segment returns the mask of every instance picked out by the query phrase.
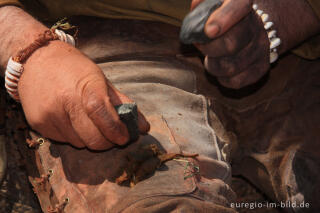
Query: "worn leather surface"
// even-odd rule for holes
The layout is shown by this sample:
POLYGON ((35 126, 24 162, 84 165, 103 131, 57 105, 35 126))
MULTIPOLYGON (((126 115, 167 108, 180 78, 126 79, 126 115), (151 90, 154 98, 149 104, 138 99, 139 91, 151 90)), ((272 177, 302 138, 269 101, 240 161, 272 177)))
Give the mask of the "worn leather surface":
MULTIPOLYGON (((242 174, 275 201, 285 201, 310 202, 316 210, 319 193, 319 123, 319 61, 312 62, 303 60, 291 55, 282 58, 270 73, 265 84, 255 93, 238 99, 226 97, 216 86, 209 84, 204 75, 200 60, 190 57, 182 57, 180 43, 176 40, 179 32, 176 28, 157 23, 133 21, 83 20, 79 23, 81 32, 78 46, 101 67, 106 75, 118 88, 137 102, 140 109, 151 123, 150 135, 141 137, 138 143, 133 144, 126 148, 97 153, 47 141, 36 150, 26 151, 29 160, 28 168, 31 182, 34 186, 44 211, 50 206, 60 205, 67 196, 71 199, 65 208, 65 212, 168 212, 172 211, 195 212, 232 212, 233 210, 226 208, 234 197, 228 186, 230 175, 230 167, 225 161, 230 157, 236 174, 242 174), (128 151, 137 149, 139 144, 156 143, 169 152, 184 151, 201 154, 196 160, 186 159, 200 167, 200 175, 185 179, 184 162, 170 161, 151 177, 132 188, 116 185, 113 180, 120 172, 121 158, 128 151), (50 168, 55 172, 43 186, 35 183, 36 178, 46 174, 50 168), (228 144, 231 140, 233 156, 228 155, 228 144), (211 99, 209 103, 204 96, 194 94, 198 92, 211 99)), ((21 131, 17 141, 24 141, 24 136, 21 131)), ((33 134, 34 140, 41 136, 33 134)), ((309 209, 300 209, 303 213, 309 209)))
POLYGON ((246 177, 274 200, 281 201, 289 201, 293 203, 309 203, 309 208, 286 209, 287 212, 317 212, 319 208, 320 190, 320 159, 319 155, 320 143, 319 131, 320 107, 319 103, 320 97, 319 83, 320 77, 320 61, 307 61, 292 55, 288 55, 280 60, 271 72, 267 84, 257 93, 245 98, 236 100, 216 95, 212 106, 225 127, 237 136, 233 143, 237 143, 238 149, 232 160, 232 167, 235 174, 240 174, 246 177))
MULTIPOLYGON (((100 21, 93 22, 82 22, 80 26, 81 32, 79 42, 80 49, 98 63, 106 76, 120 91, 126 94, 135 101, 150 123, 151 127, 149 134, 140 137, 138 141, 126 147, 121 147, 103 152, 93 152, 86 149, 80 149, 46 140, 44 144, 28 153, 37 171, 31 171, 30 180, 39 199, 43 212, 49 208, 61 206, 65 199, 69 197, 69 201, 64 208, 64 212, 167 212, 173 211, 194 212, 235 212, 228 207, 235 197, 229 186, 231 175, 230 167, 220 149, 221 145, 214 131, 209 124, 208 117, 208 103, 204 96, 195 94, 196 90, 196 76, 193 71, 197 66, 179 56, 180 50, 176 28, 157 23, 119 20, 115 21, 100 21), (131 188, 127 185, 117 185, 114 180, 120 176, 125 165, 125 157, 128 152, 134 152, 146 144, 156 144, 164 151, 174 153, 186 152, 200 154, 196 159, 185 158, 180 161, 173 160, 168 162, 148 178, 131 188), (41 183, 37 181, 40 176, 46 176, 49 171, 53 173, 41 183), (190 164, 200 168, 199 173, 190 170, 190 164)), ((32 138, 35 142, 41 135, 31 133, 32 138)))

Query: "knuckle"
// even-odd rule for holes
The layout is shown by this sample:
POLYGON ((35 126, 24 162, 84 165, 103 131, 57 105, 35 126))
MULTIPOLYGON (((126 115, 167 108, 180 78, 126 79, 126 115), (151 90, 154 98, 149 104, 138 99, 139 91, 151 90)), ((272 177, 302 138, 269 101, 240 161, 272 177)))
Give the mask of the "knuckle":
POLYGON ((97 98, 89 98, 85 104, 85 108, 88 115, 90 117, 94 115, 98 115, 102 113, 104 111, 105 107, 104 100, 97 98))
POLYGON ((106 126, 109 130, 111 132, 115 132, 119 131, 119 127, 120 119, 115 119, 117 120, 110 119, 106 124, 106 126))
POLYGON ((57 102, 62 104, 65 109, 68 110, 70 106, 72 106, 73 101, 75 97, 73 93, 68 91, 69 92, 65 91, 60 93, 62 94, 58 97, 57 98, 57 102))
POLYGON ((225 46, 228 54, 233 55, 237 52, 238 47, 238 43, 236 39, 230 36, 225 36, 223 40, 224 40, 225 46))
POLYGON ((82 113, 81 109, 81 106, 76 105, 68 103, 67 104, 65 110, 68 115, 70 122, 73 123, 79 119, 79 115, 80 117, 82 113))
POLYGON ((90 76, 85 76, 87 77, 80 78, 76 84, 76 88, 81 92, 81 96, 87 97, 88 96, 89 96, 94 93, 94 90, 93 92, 91 88, 92 82, 91 84, 90 76))
POLYGON ((100 86, 105 84, 105 79, 102 73, 102 76, 100 75, 101 73, 98 73, 94 72, 81 77, 80 76, 75 85, 76 91, 78 91, 79 92, 81 97, 85 97, 87 98, 94 95, 97 91, 97 87, 98 89, 100 86))
POLYGON ((223 72, 226 77, 230 77, 236 74, 237 70, 237 68, 234 58, 224 58, 220 60, 220 66, 223 71, 223 72))

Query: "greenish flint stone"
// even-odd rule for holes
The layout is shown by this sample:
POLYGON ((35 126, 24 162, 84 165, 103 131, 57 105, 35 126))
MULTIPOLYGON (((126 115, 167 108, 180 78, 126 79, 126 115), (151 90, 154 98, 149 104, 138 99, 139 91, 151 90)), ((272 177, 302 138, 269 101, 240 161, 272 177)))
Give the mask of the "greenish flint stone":
POLYGON ((222 4, 223 3, 219 0, 206 0, 200 4, 184 18, 181 28, 180 34, 180 38, 181 42, 186 44, 199 43, 208 43, 212 40, 211 39, 207 37, 204 31, 205 25, 208 19, 212 12, 219 8, 222 4))
POLYGON ((127 104, 123 104, 116 106, 115 107, 115 108, 119 116, 121 121, 126 125, 129 133, 130 138, 129 141, 134 141, 138 139, 139 137, 138 118, 138 114, 137 105, 134 103, 125 103, 127 104))

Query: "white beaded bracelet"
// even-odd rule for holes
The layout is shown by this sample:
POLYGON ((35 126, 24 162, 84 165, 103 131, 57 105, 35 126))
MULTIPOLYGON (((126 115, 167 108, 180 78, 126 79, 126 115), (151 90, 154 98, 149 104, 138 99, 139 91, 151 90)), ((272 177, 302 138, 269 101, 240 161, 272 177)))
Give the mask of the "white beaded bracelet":
POLYGON ((264 25, 264 27, 267 32, 268 37, 270 44, 270 63, 274 63, 278 58, 278 53, 276 48, 281 44, 281 42, 280 38, 278 38, 276 34, 276 30, 273 30, 272 28, 274 24, 273 22, 269 21, 269 15, 265 13, 261 10, 259 10, 257 4, 253 4, 252 8, 254 9, 257 15, 259 15, 264 25))
MULTIPOLYGON (((19 80, 23 72, 23 65, 15 61, 10 56, 5 73, 5 86, 10 96, 18 102, 19 102, 18 85, 19 80)), ((75 46, 75 42, 74 38, 70 35, 66 34, 62 31, 57 29, 55 29, 54 33, 58 36, 59 40, 69 44, 73 46, 75 46)))
POLYGON ((73 46, 75 46, 75 40, 72 35, 67 34, 63 31, 56 29, 55 28, 55 33, 58 35, 59 39, 59 40, 72 45, 73 46))

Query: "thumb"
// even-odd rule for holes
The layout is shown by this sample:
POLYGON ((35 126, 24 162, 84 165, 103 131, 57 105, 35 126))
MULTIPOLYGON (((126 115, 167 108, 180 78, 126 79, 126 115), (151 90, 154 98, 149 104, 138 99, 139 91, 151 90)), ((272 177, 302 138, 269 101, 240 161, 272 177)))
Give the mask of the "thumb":
POLYGON ((246 16, 252 9, 252 0, 225 0, 221 6, 221 7, 216 10, 216 11, 212 13, 207 22, 205 28, 205 32, 208 37, 213 39, 223 34, 236 24, 246 16))
MULTIPOLYGON (((111 103, 115 106, 126 103, 133 103, 134 101, 130 99, 130 98, 123 94, 118 90, 111 84, 109 86, 109 95, 111 103)), ((141 113, 139 109, 138 110, 138 124, 139 130, 141 134, 145 134, 149 131, 150 127, 150 125, 143 114, 141 113)))

